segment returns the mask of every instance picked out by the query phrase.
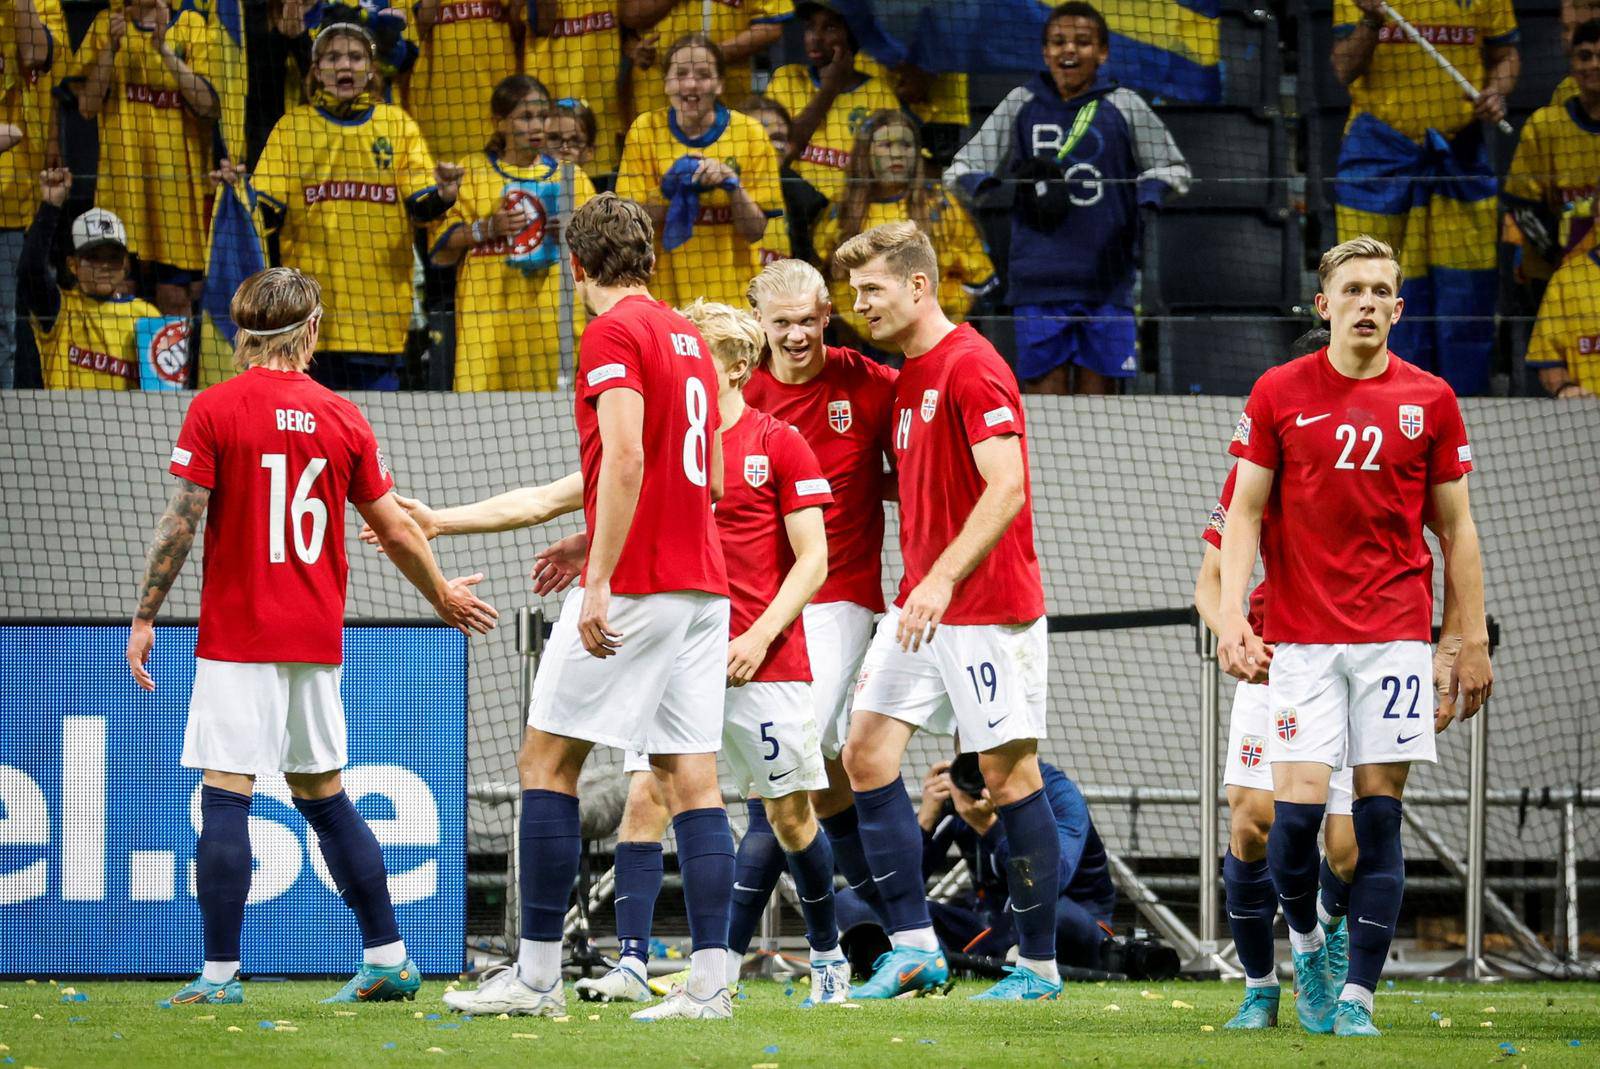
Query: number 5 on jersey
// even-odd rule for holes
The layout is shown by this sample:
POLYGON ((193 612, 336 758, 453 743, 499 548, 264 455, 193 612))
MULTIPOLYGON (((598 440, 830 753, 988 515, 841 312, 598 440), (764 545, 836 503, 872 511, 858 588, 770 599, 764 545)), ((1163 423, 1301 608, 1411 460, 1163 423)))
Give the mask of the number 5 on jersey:
POLYGON ((261 455, 261 466, 269 471, 269 515, 268 519, 269 559, 271 563, 284 563, 286 559, 285 524, 293 528, 295 555, 304 564, 315 564, 321 556, 328 519, 328 505, 312 494, 314 483, 327 465, 326 458, 311 458, 300 474, 292 502, 287 502, 287 456, 281 453, 261 455), (306 534, 303 521, 310 516, 310 532, 306 534))

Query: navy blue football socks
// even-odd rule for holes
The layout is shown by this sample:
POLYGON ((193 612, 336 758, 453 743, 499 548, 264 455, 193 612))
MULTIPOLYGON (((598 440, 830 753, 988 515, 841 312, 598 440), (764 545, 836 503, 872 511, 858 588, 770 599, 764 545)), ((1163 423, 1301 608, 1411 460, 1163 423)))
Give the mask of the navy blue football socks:
POLYGON ((578 873, 581 853, 581 840, 578 799, 574 796, 547 790, 524 790, 519 829, 520 858, 519 887, 522 900, 522 940, 559 943, 562 939, 565 916, 578 873))
POLYGON ((648 961, 654 908, 663 882, 663 848, 659 842, 619 842, 616 848, 614 866, 614 908, 621 956, 635 958, 642 963, 648 961))
POLYGON ((874 884, 882 900, 890 934, 932 927, 926 900, 922 861, 923 839, 909 797, 901 780, 897 778, 883 787, 855 793, 861 843, 871 866, 874 884))
POLYGON ((747 951, 767 902, 776 886, 785 865, 784 853, 770 826, 761 798, 751 798, 746 803, 749 821, 746 833, 740 842, 736 853, 728 932, 729 949, 742 956, 747 951))
POLYGON ((202 784, 201 795, 202 825, 196 852, 196 892, 202 916, 205 961, 239 962, 243 917, 252 874, 252 859, 248 823, 251 796, 202 784))
POLYGON ((1325 856, 1321 864, 1319 875, 1320 892, 1319 899, 1322 911, 1336 920, 1347 915, 1349 906, 1350 885, 1334 874, 1325 856))
POLYGON ((1276 801, 1274 822, 1268 837, 1267 855, 1272 881, 1287 923, 1292 931, 1303 934, 1319 931, 1316 910, 1319 858, 1317 835, 1323 819, 1325 805, 1276 801))
POLYGON ((1230 849, 1222 859, 1226 910, 1239 961, 1248 978, 1259 980, 1275 977, 1275 958, 1273 926, 1278 904, 1266 858, 1251 862, 1244 862, 1235 857, 1230 849))
POLYGON ((721 806, 684 811, 672 819, 677 843, 692 949, 698 951, 728 947, 729 916, 734 878, 735 852, 726 811, 721 806))
POLYGON ((1353 804, 1353 817, 1359 854, 1349 896, 1349 967, 1346 983, 1371 991, 1375 990, 1391 944, 1402 901, 1405 880, 1401 833, 1402 806, 1397 798, 1378 796, 1358 799, 1353 804))
POLYGON ((344 901, 356 916, 366 949, 400 942, 400 935, 389 893, 382 850, 371 830, 346 793, 342 790, 331 797, 316 799, 293 798, 293 803, 316 833, 324 859, 344 901))
POLYGON ((1010 853, 1007 863, 1009 901, 1018 937, 1018 951, 1021 958, 1039 961, 1054 961, 1056 945, 1056 903, 1060 890, 1061 853, 1055 818, 1042 788, 1024 798, 998 807, 999 820, 1005 833, 1010 853))
POLYGON ((800 899, 808 943, 813 953, 822 954, 836 950, 839 942, 834 897, 834 859, 828 839, 820 828, 810 844, 802 850, 786 853, 787 864, 800 899))
POLYGON ((887 913, 881 896, 876 889, 861 841, 856 806, 852 806, 831 816, 820 818, 820 823, 829 840, 836 868, 851 888, 882 922, 887 923, 887 913))

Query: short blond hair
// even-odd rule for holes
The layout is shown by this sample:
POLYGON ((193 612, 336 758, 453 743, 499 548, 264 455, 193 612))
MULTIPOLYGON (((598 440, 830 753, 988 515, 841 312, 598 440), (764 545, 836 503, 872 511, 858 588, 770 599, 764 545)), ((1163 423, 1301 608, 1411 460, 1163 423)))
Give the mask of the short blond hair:
POLYGON ((881 256, 887 268, 904 282, 919 273, 927 277, 931 286, 937 286, 939 277, 937 256, 927 235, 912 222, 899 221, 881 225, 862 232, 844 243, 834 254, 833 265, 835 277, 846 278, 850 271, 860 269, 881 256))
POLYGON ((757 321, 748 313, 729 305, 698 298, 689 305, 681 309, 680 313, 697 327, 719 363, 726 367, 741 359, 747 363, 745 373, 732 385, 741 389, 764 357, 767 343, 766 334, 757 321))
POLYGON ((1320 259, 1318 269, 1319 287, 1325 291, 1334 273, 1347 262, 1357 259, 1386 259, 1393 264, 1397 292, 1403 280, 1402 268, 1391 246, 1375 237, 1363 234, 1345 241, 1327 250, 1320 259))
POLYGON ((758 310, 765 301, 787 297, 814 296, 818 303, 827 303, 831 300, 827 282, 813 265, 800 259, 786 258, 771 262, 749 282, 746 295, 752 309, 758 310))
POLYGON ((266 364, 278 358, 293 360, 300 371, 311 363, 311 347, 305 344, 312 327, 312 319, 320 311, 320 284, 311 276, 293 268, 274 267, 253 274, 242 283, 231 299, 229 313, 238 331, 235 341, 234 364, 239 369, 266 364))

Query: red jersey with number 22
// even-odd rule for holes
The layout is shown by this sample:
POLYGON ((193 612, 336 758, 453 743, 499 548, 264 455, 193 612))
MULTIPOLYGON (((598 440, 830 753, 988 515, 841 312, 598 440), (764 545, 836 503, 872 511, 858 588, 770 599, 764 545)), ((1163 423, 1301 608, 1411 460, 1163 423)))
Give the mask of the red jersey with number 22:
MULTIPOLYGON (((795 561, 785 522, 787 515, 809 507, 825 508, 834 500, 813 452, 795 428, 747 405, 737 422, 723 431, 725 493, 714 512, 728 568, 730 595, 730 638, 743 634, 770 605, 795 561)), ((771 645, 752 682, 808 681, 812 679, 802 619, 799 615, 771 645)))
MULTIPOLYGON (((1214 507, 1202 536, 1205 541, 1220 551, 1227 518, 1227 510, 1231 506, 1237 475, 1237 464, 1227 476, 1217 503, 1214 507)), ((1258 636, 1262 635, 1265 623, 1268 588, 1268 578, 1264 577, 1249 595, 1247 619, 1252 632, 1258 636)), ((1263 538, 1265 537, 1266 520, 1263 516, 1262 526, 1263 538)))
POLYGON ((1390 354, 1385 372, 1371 379, 1350 379, 1333 368, 1325 349, 1267 371, 1256 384, 1234 434, 1230 453, 1276 472, 1269 508, 1274 522, 1263 527, 1260 553, 1273 587, 1265 641, 1319 644, 1430 640, 1432 618, 1431 553, 1422 535, 1430 487, 1456 480, 1472 470, 1471 452, 1456 397, 1444 381, 1390 354))
POLYGON ((693 325, 664 303, 633 294, 589 322, 581 337, 575 410, 579 434, 586 530, 593 541, 602 450, 598 410, 598 399, 607 391, 626 388, 643 396, 643 482, 629 532, 609 585, 612 593, 633 595, 692 590, 727 596, 728 586, 720 540, 714 523, 708 475, 712 443, 719 427, 716 378, 710 348, 693 325))
POLYGON ((364 503, 384 496, 394 485, 369 423, 354 404, 302 374, 254 367, 193 397, 171 456, 170 473, 210 490, 203 549, 203 573, 197 657, 220 661, 340 664, 348 566, 345 551, 345 502, 364 503))
POLYGON ((797 428, 816 456, 834 497, 825 514, 830 573, 812 603, 849 601, 875 612, 883 612, 882 547, 885 528, 884 495, 889 478, 884 469, 884 458, 892 449, 892 416, 897 372, 849 348, 827 347, 822 371, 804 384, 779 383, 766 364, 756 370, 743 392, 746 402, 797 428))
POLYGON ((942 623, 953 625, 1029 623, 1045 614, 1042 581, 1035 549, 1024 417, 1015 375, 991 345, 970 325, 963 323, 922 356, 907 360, 896 385, 894 445, 898 471, 901 508, 900 539, 905 572, 895 605, 900 606, 962 529, 985 487, 971 449, 989 438, 1009 434, 1019 437, 1024 467, 1025 502, 991 551, 964 581, 957 584, 942 623))

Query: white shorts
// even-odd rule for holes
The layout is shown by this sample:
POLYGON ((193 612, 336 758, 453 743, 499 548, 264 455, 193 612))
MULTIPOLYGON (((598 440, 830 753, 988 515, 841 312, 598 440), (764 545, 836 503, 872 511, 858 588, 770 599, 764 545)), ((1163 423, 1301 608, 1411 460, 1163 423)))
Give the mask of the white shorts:
POLYGON ((1272 730, 1269 736, 1269 759, 1274 762, 1319 762, 1334 768, 1382 763, 1436 761, 1431 648, 1422 640, 1357 644, 1313 644, 1279 643, 1275 648, 1268 688, 1272 730))
POLYGON ((947 735, 959 731, 962 750, 985 752, 1012 740, 1045 738, 1048 655, 1047 626, 1044 618, 1022 625, 940 625, 933 638, 914 652, 903 651, 896 637, 900 611, 892 606, 880 621, 856 684, 852 711, 872 711, 932 733, 947 735))
MULTIPOLYGON (((743 797, 779 798, 798 791, 823 789, 828 782, 817 740, 817 728, 812 716, 811 684, 803 682, 754 682, 725 690, 723 752, 733 774, 733 783, 743 797)), ((624 758, 624 773, 651 771, 648 755, 641 751, 628 751, 624 758)))
POLYGON ((342 666, 305 663, 246 663, 197 658, 181 759, 182 766, 246 775, 273 773, 317 773, 341 770, 347 762, 345 714, 340 693, 342 666))
POLYGON ((607 618, 611 628, 623 636, 617 653, 606 659, 595 658, 583 648, 577 630, 584 590, 576 587, 569 592, 536 672, 527 724, 544 732, 652 754, 716 752, 720 742, 729 627, 729 599, 703 592, 683 591, 634 596, 612 594, 607 618))
POLYGON ((812 687, 816 723, 822 755, 831 760, 839 755, 847 738, 853 687, 873 635, 873 611, 847 600, 809 605, 803 609, 803 621, 813 680, 812 687))
MULTIPOLYGON (((1268 738, 1273 729, 1268 685, 1241 683, 1236 686, 1230 717, 1228 747, 1225 753, 1224 785, 1273 792, 1274 786, 1268 754, 1268 738)), ((1331 778, 1326 812, 1333 815, 1351 815, 1353 768, 1345 764, 1334 769, 1331 778)))

